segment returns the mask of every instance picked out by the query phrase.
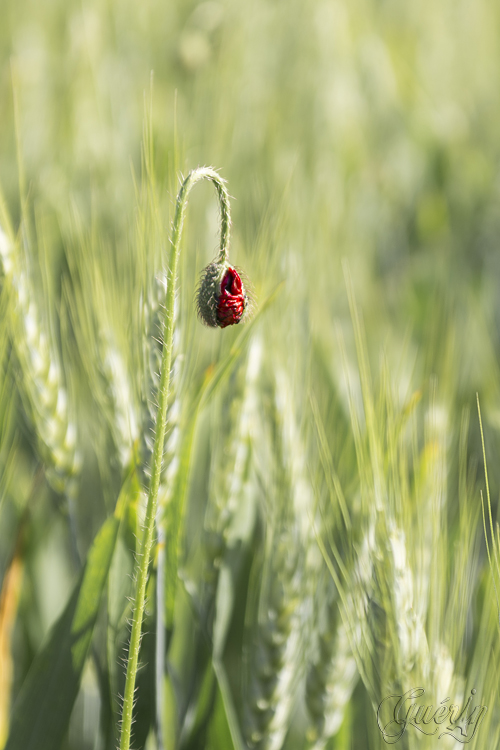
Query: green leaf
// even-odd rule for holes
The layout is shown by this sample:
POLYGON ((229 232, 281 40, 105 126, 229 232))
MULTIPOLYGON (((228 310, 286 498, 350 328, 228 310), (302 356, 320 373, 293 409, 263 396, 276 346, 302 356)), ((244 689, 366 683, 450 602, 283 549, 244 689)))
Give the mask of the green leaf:
POLYGON ((114 515, 105 522, 96 537, 87 557, 85 567, 64 611, 52 629, 45 644, 34 660, 14 707, 8 740, 4 750, 58 750, 64 738, 78 691, 95 624, 103 591, 106 584, 121 520, 127 505, 133 481, 133 476, 127 479, 120 494, 114 515))
POLYGON ((185 714, 179 744, 183 750, 195 750, 206 745, 206 735, 213 709, 216 696, 216 682, 207 645, 199 641, 196 656, 196 663, 197 671, 195 683, 196 687, 190 703, 185 714))
POLYGON ((219 688, 218 690, 213 715, 210 724, 207 736, 207 750, 218 750, 218 748, 227 748, 227 750, 234 750, 234 746, 227 718, 223 700, 219 688))
POLYGON ((223 663, 216 657, 213 661, 213 667, 217 680, 219 690, 214 719, 209 736, 208 747, 222 747, 233 748, 233 750, 245 750, 245 744, 241 735, 239 723, 232 696, 232 692, 223 663), (213 731, 217 732, 217 737, 226 739, 218 744, 213 744, 213 731), (217 715, 217 709, 219 709, 219 715, 217 715), (230 742, 227 741, 230 736, 230 742))

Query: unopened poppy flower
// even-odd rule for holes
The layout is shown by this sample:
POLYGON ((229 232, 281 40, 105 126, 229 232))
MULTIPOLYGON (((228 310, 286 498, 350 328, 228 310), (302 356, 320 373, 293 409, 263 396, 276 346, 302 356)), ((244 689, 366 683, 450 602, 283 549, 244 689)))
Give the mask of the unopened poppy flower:
POLYGON ((239 272, 233 267, 224 262, 213 262, 202 273, 197 295, 197 303, 198 313, 201 319, 207 326, 223 328, 239 323, 247 316, 249 308, 249 296, 239 272))

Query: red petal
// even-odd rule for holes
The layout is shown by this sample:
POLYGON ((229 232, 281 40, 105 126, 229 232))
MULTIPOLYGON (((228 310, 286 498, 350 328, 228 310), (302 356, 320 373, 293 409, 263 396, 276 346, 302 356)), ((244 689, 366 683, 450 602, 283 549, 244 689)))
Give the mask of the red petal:
POLYGON ((221 289, 217 309, 217 320, 219 327, 223 328, 233 324, 237 324, 242 318, 245 307, 245 299, 241 279, 236 270, 231 267, 227 269, 221 282, 221 289))

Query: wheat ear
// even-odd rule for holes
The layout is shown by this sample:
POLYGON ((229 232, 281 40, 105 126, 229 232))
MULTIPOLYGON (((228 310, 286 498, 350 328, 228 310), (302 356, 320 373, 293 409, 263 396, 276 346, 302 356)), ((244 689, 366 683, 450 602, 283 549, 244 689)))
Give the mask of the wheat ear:
POLYGON ((22 392, 37 433, 40 452, 45 460, 47 478, 56 491, 64 494, 72 501, 76 493, 76 481, 81 461, 77 446, 77 433, 76 422, 72 415, 59 354, 55 345, 48 314, 41 316, 37 301, 37 296, 29 271, 29 260, 26 252, 22 254, 17 244, 0 229, 0 257, 5 278, 11 289, 13 297, 12 334, 17 355, 24 375, 22 392))

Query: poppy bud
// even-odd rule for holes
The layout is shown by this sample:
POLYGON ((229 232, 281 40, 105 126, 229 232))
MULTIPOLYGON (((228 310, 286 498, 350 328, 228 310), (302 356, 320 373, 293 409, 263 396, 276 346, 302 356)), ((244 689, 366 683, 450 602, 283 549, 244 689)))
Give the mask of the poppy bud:
POLYGON ((197 295, 197 303, 198 313, 202 321, 208 326, 224 328, 240 322, 248 310, 248 296, 240 275, 233 267, 225 263, 214 262, 207 267, 202 275, 197 295))

